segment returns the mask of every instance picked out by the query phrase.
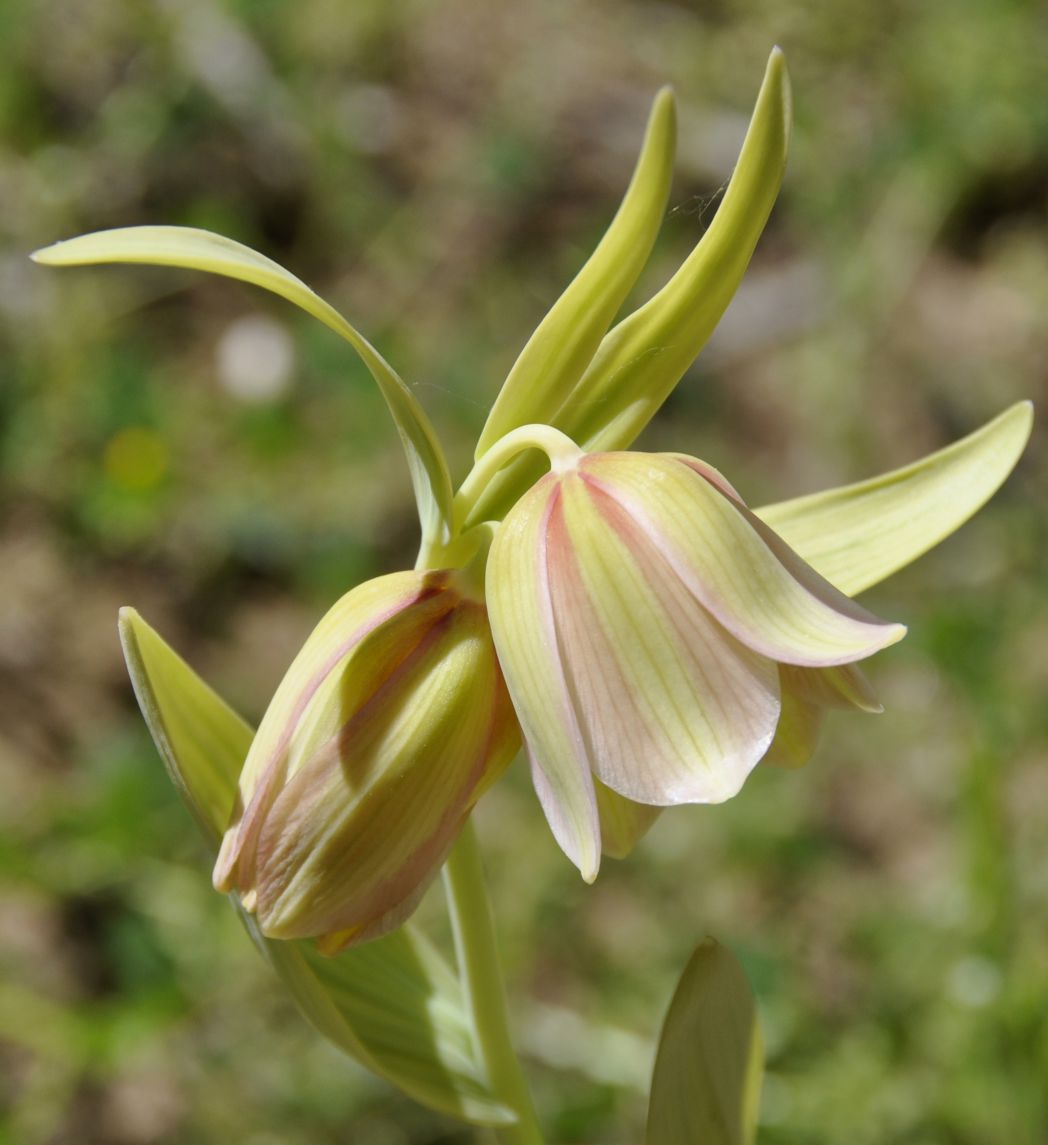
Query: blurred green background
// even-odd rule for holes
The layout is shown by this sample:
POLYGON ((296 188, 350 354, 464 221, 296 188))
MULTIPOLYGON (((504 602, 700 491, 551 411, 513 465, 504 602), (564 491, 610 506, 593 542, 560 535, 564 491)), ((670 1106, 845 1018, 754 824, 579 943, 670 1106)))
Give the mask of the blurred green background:
MULTIPOLYGON (((217 228, 278 258, 348 313, 412 383, 439 426, 460 478, 489 402, 531 329, 596 241, 626 183, 651 95, 669 81, 680 96, 680 157, 672 210, 637 299, 665 280, 702 233, 730 170, 771 44, 785 47, 795 88, 795 135, 786 186, 735 306, 644 442, 708 458, 755 504, 866 476, 944 445, 1021 397, 1043 398, 1048 372, 1048 12, 1039 0, 644 2, 640 0, 296 0, 2 0, 0 37, 0 1142, 25 1143, 463 1143, 470 1134, 417 1108, 340 1057, 301 1022, 209 883, 205 854, 138 720, 116 644, 116 607, 132 603, 245 714, 257 718, 298 645, 334 597, 363 577, 409 565, 415 536, 409 486, 392 427, 367 375, 337 338, 276 300, 226 282, 135 268, 55 272, 28 263, 30 249, 85 230, 153 221, 217 228)), ((760 1000, 769 1059, 761 1138, 767 1144, 1037 1145, 1048 1140, 1048 587, 1043 426, 1018 472, 979 520, 866 599, 912 633, 871 668, 888 714, 832 719, 816 762, 799 774, 760 770, 731 804, 668 813, 633 857, 586 888, 551 843, 521 767, 486 798, 479 813, 522 1041, 552 1142, 631 1145, 640 1139, 653 1038, 687 952, 708 931, 740 955, 760 1000)))

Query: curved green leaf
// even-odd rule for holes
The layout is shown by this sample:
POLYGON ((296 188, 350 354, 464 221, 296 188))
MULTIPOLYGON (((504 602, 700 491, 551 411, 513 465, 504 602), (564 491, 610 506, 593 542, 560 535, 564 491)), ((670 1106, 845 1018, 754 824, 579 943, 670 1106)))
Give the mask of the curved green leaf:
POLYGON ((348 321, 300 280, 273 261, 236 241, 203 230, 171 226, 139 226, 96 232, 46 247, 31 256, 36 262, 54 267, 108 263, 133 263, 197 269, 257 285, 297 305, 344 338, 354 348, 380 388, 393 417, 407 456, 425 542, 447 540, 451 521, 451 484, 444 456, 432 426, 410 389, 379 353, 348 321))
POLYGON ((751 1145, 755 1137, 763 1068, 763 1051, 754 1000, 741 966, 725 948, 709 937, 696 949, 679 982, 662 1029, 653 1075, 646 1135, 647 1145, 751 1145))
POLYGON ((552 422, 588 451, 627 449, 672 391, 704 345, 738 288, 777 196, 785 170, 791 119, 790 87, 783 53, 777 47, 771 54, 739 160, 716 215, 700 243, 665 287, 607 334, 589 368, 552 422))
POLYGON ((965 438, 910 465, 866 481, 760 508, 755 512, 807 562, 845 594, 856 595, 918 558, 961 526, 995 493, 1015 466, 1029 438, 1032 425, 1032 403, 1020 402, 965 438))
MULTIPOLYGON (((312 943, 266 940, 252 918, 231 895, 248 933, 287 986, 304 1016, 319 1032, 360 1063, 395 1084, 419 1102, 448 1115, 479 1124, 506 1124, 515 1120, 515 1114, 491 1095, 476 1060, 465 1005, 457 978, 431 944, 410 925, 330 959, 319 954, 312 943)), ((120 634, 134 688, 148 726, 175 786, 193 813, 214 852, 228 822, 236 792, 236 780, 254 731, 216 695, 132 608, 120 613, 120 634)))
POLYGON ((522 425, 549 420, 582 375, 647 260, 663 219, 672 179, 676 131, 675 106, 672 91, 665 87, 657 96, 651 111, 643 145, 628 189, 618 211, 595 251, 537 328, 514 365, 491 410, 475 451, 479 459, 499 437, 522 425))
MULTIPOLYGON (((698 245, 667 285, 605 335, 585 372, 547 420, 589 452, 628 449, 666 399, 705 344, 738 288, 781 186, 789 141, 791 112, 790 86, 783 53, 776 47, 771 54, 758 98, 736 167, 716 215, 698 245)), ((507 465, 472 508, 466 523, 501 519, 543 472, 544 462, 526 455, 507 465)))

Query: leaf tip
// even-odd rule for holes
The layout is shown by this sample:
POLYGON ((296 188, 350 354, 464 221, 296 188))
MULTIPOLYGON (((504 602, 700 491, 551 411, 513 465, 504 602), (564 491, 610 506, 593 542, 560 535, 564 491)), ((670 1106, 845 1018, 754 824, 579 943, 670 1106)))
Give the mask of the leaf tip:
POLYGON ((129 641, 135 638, 138 626, 144 623, 136 609, 130 606, 121 606, 118 611, 118 631, 122 645, 126 647, 129 641))
POLYGON ((1029 398, 1013 404, 975 434, 991 434, 996 432, 999 443, 1005 455, 1011 459, 1011 468, 1017 463, 1029 442, 1034 422, 1034 404, 1029 398))
POLYGON ((774 96, 779 103, 784 142, 788 146, 791 130, 792 120, 792 89, 784 51, 776 44, 769 55, 761 95, 767 93, 770 98, 774 96))
POLYGON ((884 647, 888 647, 899 642, 904 639, 908 632, 907 626, 900 623, 895 623, 890 625, 886 636, 887 638, 884 647))
POLYGON ((1015 419, 1025 427, 1027 438, 1032 429, 1034 416, 1034 402, 1030 399, 1025 399, 1016 403, 1012 408, 1016 412, 1017 418, 1015 419))
POLYGON ((789 76, 785 52, 777 43, 771 50, 766 67, 766 82, 771 82, 789 89, 789 76))
POLYGON ((651 119, 662 118, 670 118, 675 121, 676 115, 676 96, 674 87, 667 83, 658 90, 653 101, 651 115, 651 119))
POLYGON ((50 266, 65 266, 76 265, 81 261, 75 256, 70 256, 69 247, 76 249, 77 239, 67 239, 55 242, 31 252, 28 257, 36 264, 50 266))

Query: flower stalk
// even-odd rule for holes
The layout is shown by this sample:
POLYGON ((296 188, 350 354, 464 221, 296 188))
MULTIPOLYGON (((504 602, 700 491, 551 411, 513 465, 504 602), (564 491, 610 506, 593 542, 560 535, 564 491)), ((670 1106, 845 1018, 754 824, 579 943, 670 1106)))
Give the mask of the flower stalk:
POLYGON ((444 868, 444 882, 460 975, 472 1024, 476 1053, 485 1070, 491 1091, 518 1114, 517 1124, 500 1128, 497 1133, 505 1145, 544 1145, 526 1080, 511 1041, 505 986, 498 951, 493 916, 474 828, 471 821, 466 823, 444 868))

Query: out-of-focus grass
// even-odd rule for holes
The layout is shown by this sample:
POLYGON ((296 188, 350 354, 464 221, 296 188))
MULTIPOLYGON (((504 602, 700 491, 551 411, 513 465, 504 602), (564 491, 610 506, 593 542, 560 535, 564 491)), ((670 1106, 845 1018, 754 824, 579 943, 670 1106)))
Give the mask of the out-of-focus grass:
MULTIPOLYGON (((133 602, 236 704, 255 717, 314 619, 349 584, 412 559, 413 511, 393 432, 365 374, 333 337, 267 297, 176 273, 108 269, 59 274, 29 265, 28 250, 83 230, 147 221, 213 226, 266 250, 346 309, 420 392, 463 470, 486 407, 529 331, 596 239, 627 176, 650 95, 669 80, 682 100, 679 182, 645 288, 659 284, 699 236, 727 176, 770 44, 785 46, 794 78, 797 129, 785 191, 735 308, 645 441, 708 457, 756 503, 872 473, 945 443, 1021 396, 1043 397, 1048 345, 1048 111, 1044 12, 1036 2, 839 3, 445 2, 9 0, 0 9, 0 533, 0 1140, 15 1142, 365 1142, 380 1145, 466 1140, 454 1127, 412 1107, 318 1042, 290 1009, 207 880, 203 854, 134 713, 115 642, 115 607, 133 602)), ((833 721, 817 761, 801 774, 758 773, 730 805, 668 813, 633 858, 584 888, 548 839, 523 773, 495 788, 479 812, 520 1019, 551 1141, 637 1141, 652 1037, 688 949, 708 930, 739 952, 760 998, 770 1057, 761 1141, 1033 1145, 1048 1138, 1048 757, 1048 612, 1042 431, 1026 461, 987 513, 947 545, 869 596, 878 612, 910 623, 912 635, 873 667, 888 714, 833 721)))

